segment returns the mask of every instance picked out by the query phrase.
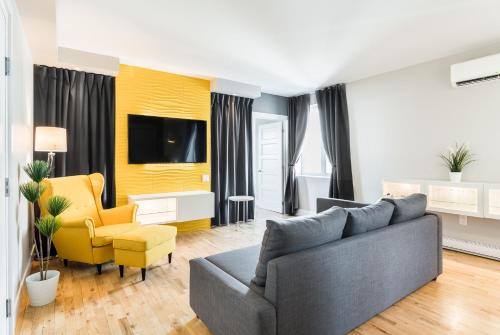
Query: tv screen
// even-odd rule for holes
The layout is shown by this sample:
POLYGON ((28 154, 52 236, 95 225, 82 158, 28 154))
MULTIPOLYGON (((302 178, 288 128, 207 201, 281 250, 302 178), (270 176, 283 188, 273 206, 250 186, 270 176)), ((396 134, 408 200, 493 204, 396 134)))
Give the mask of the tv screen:
POLYGON ((149 116, 135 115, 128 114, 128 160, 129 164, 163 163, 199 163, 206 162, 206 121, 149 116))

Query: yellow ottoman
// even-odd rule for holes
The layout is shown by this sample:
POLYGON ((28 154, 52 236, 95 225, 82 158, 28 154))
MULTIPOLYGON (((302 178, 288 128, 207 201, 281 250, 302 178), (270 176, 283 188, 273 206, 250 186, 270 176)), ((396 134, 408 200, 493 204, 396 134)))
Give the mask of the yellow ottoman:
POLYGON ((171 264, 172 253, 175 249, 177 229, 176 227, 164 225, 149 225, 147 226, 141 226, 132 231, 117 235, 113 238, 114 260, 115 264, 119 265, 120 271, 120 277, 123 277, 124 266, 140 267, 142 271, 142 280, 145 280, 146 274, 146 267, 162 258, 168 254, 168 260, 171 264))

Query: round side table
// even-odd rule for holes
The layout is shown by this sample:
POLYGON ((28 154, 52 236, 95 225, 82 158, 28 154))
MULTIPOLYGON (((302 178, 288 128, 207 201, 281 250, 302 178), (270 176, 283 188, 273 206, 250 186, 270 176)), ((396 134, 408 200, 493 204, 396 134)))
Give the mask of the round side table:
MULTIPOLYGON (((242 196, 230 196, 228 199, 229 202, 235 202, 236 204, 236 223, 238 229, 240 222, 248 222, 248 204, 250 201, 254 201, 254 197, 252 196, 240 195, 242 196), (244 203, 243 214, 243 221, 240 221, 240 217, 239 213, 240 203, 244 203)), ((230 219, 228 215, 228 227, 230 223, 230 219)))

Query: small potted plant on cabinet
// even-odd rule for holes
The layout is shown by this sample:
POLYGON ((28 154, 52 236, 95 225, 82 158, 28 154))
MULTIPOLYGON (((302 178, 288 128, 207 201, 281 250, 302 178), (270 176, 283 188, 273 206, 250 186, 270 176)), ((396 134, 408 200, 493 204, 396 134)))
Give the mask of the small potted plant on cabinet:
POLYGON ((61 220, 57 217, 70 206, 70 201, 64 197, 58 196, 53 196, 48 199, 47 208, 48 215, 35 219, 34 206, 40 198, 43 193, 45 188, 41 182, 50 175, 51 168, 47 162, 38 160, 26 165, 23 169, 32 180, 20 185, 20 191, 29 203, 33 239, 35 238, 34 229, 37 228, 39 232, 39 243, 34 243, 36 254, 39 264, 39 271, 29 275, 26 279, 27 289, 31 306, 42 306, 50 303, 55 300, 59 278, 59 271, 48 269, 49 261, 45 257, 43 248, 38 247, 42 245, 41 235, 45 236, 46 249, 49 254, 52 243, 52 239, 54 235, 61 226, 61 220))
POLYGON ((474 162, 473 155, 467 145, 455 143, 455 147, 449 149, 449 152, 445 154, 441 154, 440 157, 449 170, 449 177, 451 182, 461 182, 462 174, 463 169, 468 165, 473 162, 474 162))

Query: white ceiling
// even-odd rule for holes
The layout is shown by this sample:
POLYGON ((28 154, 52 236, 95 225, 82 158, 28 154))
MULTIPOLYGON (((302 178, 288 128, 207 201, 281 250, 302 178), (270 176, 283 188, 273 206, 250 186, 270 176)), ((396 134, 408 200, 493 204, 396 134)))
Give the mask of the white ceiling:
POLYGON ((500 0, 247 0, 57 0, 57 45, 117 57, 123 62, 196 76, 223 78, 261 86, 264 92, 289 96, 310 91, 329 84, 351 81, 500 42, 500 0))

